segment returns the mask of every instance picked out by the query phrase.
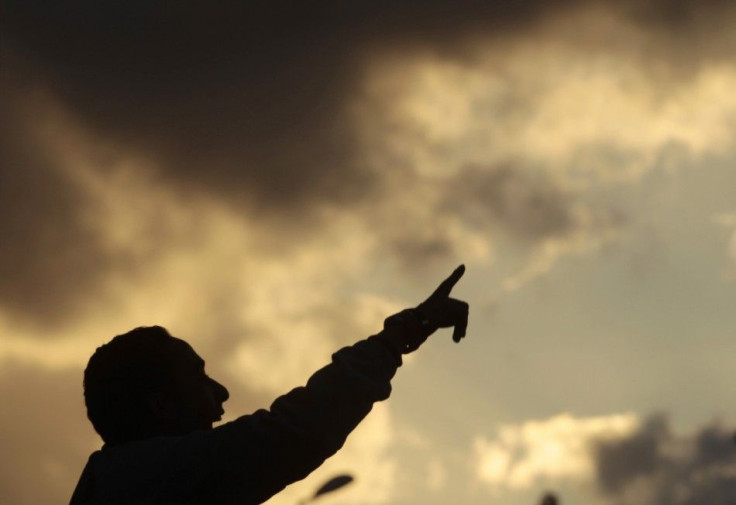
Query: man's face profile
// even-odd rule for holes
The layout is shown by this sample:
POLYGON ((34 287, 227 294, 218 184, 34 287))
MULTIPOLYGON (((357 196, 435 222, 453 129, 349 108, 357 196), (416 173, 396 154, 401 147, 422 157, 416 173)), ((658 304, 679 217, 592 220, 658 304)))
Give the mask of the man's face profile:
POLYGON ((154 413, 164 423, 171 426, 172 434, 182 434, 197 430, 212 428, 213 423, 220 420, 224 412, 222 404, 229 398, 229 391, 218 382, 208 376, 205 371, 205 363, 188 343, 172 336, 167 354, 169 359, 167 377, 160 390, 153 393, 149 398, 150 405, 154 413))
POLYGON ((105 442, 113 445, 152 437, 185 435, 197 430, 211 429, 214 422, 219 421, 223 413, 223 403, 230 397, 227 389, 205 373, 204 362, 187 342, 170 335, 164 327, 140 327, 118 336, 96 350, 85 369, 84 388, 88 417, 105 442))

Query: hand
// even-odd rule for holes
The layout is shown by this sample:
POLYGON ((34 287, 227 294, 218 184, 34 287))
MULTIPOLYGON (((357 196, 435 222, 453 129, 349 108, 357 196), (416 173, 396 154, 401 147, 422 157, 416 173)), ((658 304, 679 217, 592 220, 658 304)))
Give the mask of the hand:
POLYGON ((459 265, 448 278, 444 280, 430 296, 416 308, 417 313, 433 331, 439 328, 454 327, 453 336, 453 341, 458 342, 465 337, 468 321, 469 307, 468 303, 450 297, 450 293, 455 285, 463 275, 465 271, 465 265, 459 265))

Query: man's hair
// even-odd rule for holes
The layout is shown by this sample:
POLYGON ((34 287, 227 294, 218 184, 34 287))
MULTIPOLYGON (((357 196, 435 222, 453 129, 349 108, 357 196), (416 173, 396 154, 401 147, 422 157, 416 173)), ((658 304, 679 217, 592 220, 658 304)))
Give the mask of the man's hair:
POLYGON ((157 422, 148 404, 148 395, 163 385, 169 372, 167 355, 172 343, 172 337, 165 328, 158 326, 136 328, 124 334, 114 337, 110 342, 99 347, 91 357, 84 372, 84 396, 88 417, 97 432, 106 444, 115 444, 148 438, 155 433, 157 422))

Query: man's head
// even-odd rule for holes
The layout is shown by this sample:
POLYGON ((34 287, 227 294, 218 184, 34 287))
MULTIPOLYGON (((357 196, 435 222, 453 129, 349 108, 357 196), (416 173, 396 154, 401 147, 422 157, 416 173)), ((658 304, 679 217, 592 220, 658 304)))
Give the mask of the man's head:
POLYGON ((90 359, 84 373, 84 393, 88 417, 96 430, 107 444, 115 444, 165 435, 183 435, 196 430, 211 428, 213 422, 220 420, 223 413, 222 404, 230 397, 227 389, 206 375, 203 361, 187 343, 172 336, 161 326, 139 327, 114 338, 108 343, 98 348, 90 359))

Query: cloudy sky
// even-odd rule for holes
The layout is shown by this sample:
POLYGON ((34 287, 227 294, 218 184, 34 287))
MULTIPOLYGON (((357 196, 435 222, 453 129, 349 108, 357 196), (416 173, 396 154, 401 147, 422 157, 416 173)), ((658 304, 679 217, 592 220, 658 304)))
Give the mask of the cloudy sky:
POLYGON ((207 361, 210 373, 230 388, 227 419, 250 412, 306 380, 336 349, 378 331, 385 316, 420 301, 460 262, 468 269, 455 294, 472 305, 468 337, 458 346, 441 331, 401 367, 390 400, 378 406, 337 456, 312 476, 269 501, 273 505, 293 504, 335 473, 351 472, 357 483, 324 500, 324 504, 534 504, 549 489, 566 505, 723 505, 736 498, 736 395, 733 303, 736 297, 736 11, 729 1, 516 1, 190 2, 176 10, 168 2, 56 2, 3 0, 0 21, 0 379, 0 501, 14 505, 65 503, 90 452, 101 445, 84 415, 81 373, 95 347, 135 326, 158 323, 192 344, 207 361))

